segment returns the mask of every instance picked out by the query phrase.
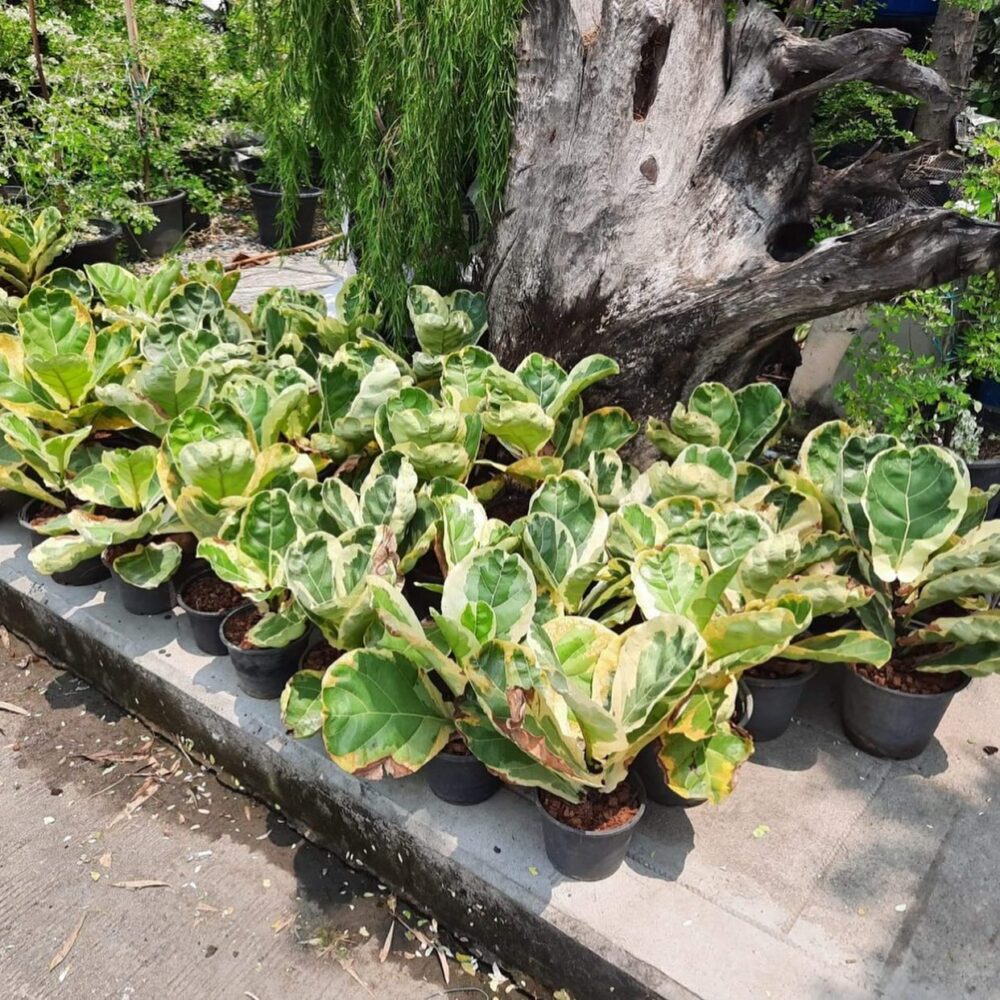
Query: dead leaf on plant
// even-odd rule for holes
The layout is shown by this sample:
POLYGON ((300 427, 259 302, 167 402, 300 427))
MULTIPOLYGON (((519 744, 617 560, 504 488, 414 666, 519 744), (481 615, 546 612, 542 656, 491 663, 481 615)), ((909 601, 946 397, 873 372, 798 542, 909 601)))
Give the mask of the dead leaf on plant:
POLYGON ((85 910, 75 927, 52 958, 49 967, 50 972, 57 968, 68 956, 72 950, 78 938, 84 924, 87 914, 85 910))

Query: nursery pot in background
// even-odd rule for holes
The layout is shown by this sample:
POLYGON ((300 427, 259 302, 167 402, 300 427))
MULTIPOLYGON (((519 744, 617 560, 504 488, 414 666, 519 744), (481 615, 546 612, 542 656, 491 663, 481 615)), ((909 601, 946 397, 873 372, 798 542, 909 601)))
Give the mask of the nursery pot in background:
POLYGON ((845 671, 842 693, 842 719, 845 732, 854 745, 873 756, 901 760, 917 757, 927 748, 953 697, 968 686, 971 679, 967 676, 953 689, 941 693, 927 694, 903 692, 874 683, 849 666, 845 671))
POLYGON ((550 862, 564 875, 582 881, 598 881, 609 877, 616 872, 624 860, 633 835, 645 812, 646 794, 640 779, 633 773, 626 779, 638 796, 639 806, 634 816, 624 825, 612 829, 592 831, 578 829, 560 821, 550 814, 543 805, 541 791, 536 798, 536 805, 542 817, 545 848, 550 862))
POLYGON ((2 185, 0 188, 0 202, 21 206, 26 208, 29 204, 29 200, 25 188, 20 185, 2 185))
POLYGON ((114 569, 112 560, 108 555, 108 549, 101 557, 103 563, 109 570, 122 605, 127 612, 135 615, 146 616, 170 612, 174 605, 174 597, 170 580, 154 588, 146 589, 133 586, 122 579, 114 569))
POLYGON ((181 192, 168 198, 147 201, 143 203, 152 210, 156 220, 153 228, 141 233, 136 233, 129 227, 125 226, 125 241, 130 257, 137 260, 146 257, 160 257, 178 245, 183 239, 185 232, 185 212, 186 192, 181 192))
POLYGON ((260 699, 274 699, 280 696, 287 682, 297 669, 299 659, 305 650, 308 639, 308 632, 284 648, 259 648, 245 649, 231 642, 227 634, 227 626, 239 613, 252 609, 253 605, 244 605, 234 609, 223 619, 219 629, 220 638, 228 653, 235 669, 239 689, 248 696, 260 699))
MULTIPOLYGON (((273 248, 278 246, 282 236, 279 218, 283 194, 280 190, 259 184, 250 184, 249 189, 258 226, 260 241, 267 246, 273 248)), ((308 187, 299 190, 295 223, 290 236, 289 246, 299 246, 311 242, 319 198, 322 192, 319 188, 308 187)))
POLYGON ((500 779, 486 769, 484 765, 468 751, 464 753, 449 752, 446 747, 423 768, 432 792, 443 801, 458 805, 474 805, 487 800, 501 787, 500 779))
MULTIPOLYGON (((236 607, 245 603, 242 597, 235 603, 229 603, 217 610, 200 610, 192 607, 188 600, 193 588, 205 585, 206 581, 217 580, 214 573, 210 570, 192 573, 177 590, 177 602, 184 611, 191 625, 193 636, 198 649, 210 655, 225 655, 228 651, 220 636, 220 627, 224 618, 236 607)), ((218 580, 218 589, 227 588, 232 589, 228 584, 218 580)))
MULTIPOLYGON (((985 491, 995 484, 1000 484, 1000 457, 973 461, 968 463, 971 485, 985 491)), ((1000 493, 989 502, 986 519, 994 519, 1000 511, 1000 493)))
POLYGON ((56 257, 53 263, 53 269, 63 267, 78 270, 85 266, 100 263, 117 263, 118 253, 123 234, 120 226, 114 223, 102 220, 89 220, 89 226, 98 231, 98 235, 77 241, 56 257))
MULTIPOLYGON (((705 803, 707 799, 696 797, 684 797, 672 790, 657 758, 661 749, 661 740, 656 739, 641 750, 632 765, 632 771, 637 774, 649 799, 657 804, 670 807, 692 808, 705 803)), ((741 678, 733 722, 739 729, 750 730, 749 724, 756 712, 756 704, 749 688, 741 678)))
POLYGON ((753 737, 756 742, 765 742, 778 738, 788 729, 806 686, 819 669, 816 664, 803 664, 799 673, 773 678, 754 676, 752 670, 745 673, 742 679, 753 695, 753 714, 745 728, 753 737))

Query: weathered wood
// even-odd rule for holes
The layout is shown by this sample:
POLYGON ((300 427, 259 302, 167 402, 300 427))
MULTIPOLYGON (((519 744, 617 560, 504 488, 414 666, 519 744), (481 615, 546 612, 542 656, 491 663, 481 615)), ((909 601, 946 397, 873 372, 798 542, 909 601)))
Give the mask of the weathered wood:
POLYGON ((948 84, 952 96, 941 106, 926 105, 918 109, 914 127, 916 133, 920 138, 935 142, 947 149, 953 144, 955 118, 961 110, 970 84, 980 10, 942 1, 933 27, 931 50, 934 55, 934 69, 948 84))
POLYGON ((629 3, 539 0, 530 7, 522 26, 514 151, 503 216, 493 232, 485 273, 495 350, 508 363, 535 349, 569 362, 598 349, 621 360, 623 373, 607 391, 639 416, 659 413, 703 377, 734 382, 758 374, 760 359, 784 330, 810 318, 1000 264, 1000 229, 939 210, 910 211, 808 251, 809 218, 819 204, 897 188, 908 157, 870 157, 838 178, 817 168, 809 139, 809 121, 817 94, 843 80, 866 80, 943 103, 949 91, 933 70, 906 62, 904 33, 863 29, 824 40, 806 40, 757 2, 743 3, 729 24, 721 0, 635 0, 629 3))

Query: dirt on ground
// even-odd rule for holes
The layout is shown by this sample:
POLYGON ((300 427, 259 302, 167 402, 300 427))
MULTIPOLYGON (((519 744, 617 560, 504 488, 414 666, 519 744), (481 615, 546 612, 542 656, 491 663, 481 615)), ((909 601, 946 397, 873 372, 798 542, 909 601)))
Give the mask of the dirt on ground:
POLYGON ((302 838, 279 814, 219 780, 210 770, 127 714, 75 676, 54 668, 0 625, 0 981, 3 1000, 38 1000, 51 996, 71 998, 293 1000, 323 996, 414 1000, 525 997, 520 985, 490 963, 478 962, 461 943, 373 878, 302 838))

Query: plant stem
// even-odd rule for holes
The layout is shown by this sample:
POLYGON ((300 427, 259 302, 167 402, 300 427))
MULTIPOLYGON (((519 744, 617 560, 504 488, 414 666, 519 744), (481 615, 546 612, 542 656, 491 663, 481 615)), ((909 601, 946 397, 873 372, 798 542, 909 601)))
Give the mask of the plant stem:
POLYGON ((37 11, 36 0, 28 0, 28 10, 33 52, 38 83, 42 97, 47 100, 49 96, 49 91, 45 76, 37 20, 37 11))
POLYGON ((148 75, 142 67, 138 25, 133 0, 123 0, 128 39, 132 53, 130 71, 137 128, 142 149, 142 183, 144 195, 148 198, 151 178, 151 165, 147 142, 148 123, 144 111, 143 96, 148 85, 148 75))

